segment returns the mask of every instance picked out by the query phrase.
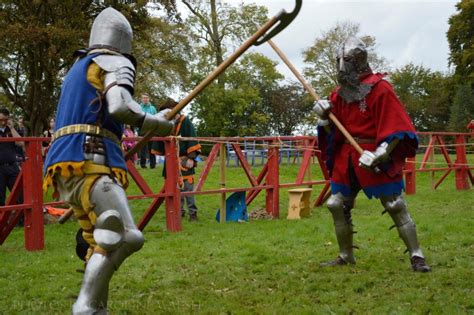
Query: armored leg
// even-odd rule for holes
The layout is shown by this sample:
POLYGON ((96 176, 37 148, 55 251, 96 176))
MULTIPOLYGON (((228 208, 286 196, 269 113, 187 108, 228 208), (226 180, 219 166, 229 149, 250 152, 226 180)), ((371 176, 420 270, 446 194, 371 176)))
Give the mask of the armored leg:
POLYGON ((420 248, 417 238, 416 230, 416 226, 414 222, 410 216, 407 210, 407 203, 401 195, 388 197, 382 196, 381 198, 381 202, 386 212, 388 212, 394 222, 397 229, 400 237, 404 242, 411 256, 424 257, 420 248))
POLYGON ((410 254, 413 270, 425 272, 430 270, 429 266, 425 263, 423 254, 420 247, 417 239, 416 226, 407 210, 407 203, 401 195, 396 195, 388 197, 381 196, 381 202, 386 212, 388 212, 394 222, 399 234, 399 236, 405 244, 410 254))
MULTIPOLYGON (((329 198, 327 205, 333 217, 336 235, 340 251, 339 257, 346 263, 355 264, 355 259, 353 253, 353 228, 351 214, 351 210, 354 206, 354 197, 352 196, 345 197, 341 193, 337 193, 329 198)), ((331 265, 342 264, 342 262, 337 260, 334 262, 326 264, 331 265)))
POLYGON ((127 199, 123 188, 113 180, 107 176, 102 176, 97 180, 92 189, 90 195, 91 202, 95 205, 94 210, 97 217, 94 232, 94 238, 97 243, 96 249, 87 264, 81 289, 77 300, 73 306, 73 314, 93 314, 102 312, 106 312, 107 306, 108 290, 109 282, 114 272, 128 256, 142 247, 144 241, 142 233, 137 229, 130 212, 127 199))

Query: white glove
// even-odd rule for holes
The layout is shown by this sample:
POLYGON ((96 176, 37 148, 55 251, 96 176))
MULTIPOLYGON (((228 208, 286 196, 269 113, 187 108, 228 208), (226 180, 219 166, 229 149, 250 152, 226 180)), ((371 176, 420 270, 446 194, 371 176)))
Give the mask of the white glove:
POLYGON ((327 120, 332 106, 331 102, 328 100, 320 100, 314 102, 314 106, 313 109, 319 118, 323 120, 327 120))

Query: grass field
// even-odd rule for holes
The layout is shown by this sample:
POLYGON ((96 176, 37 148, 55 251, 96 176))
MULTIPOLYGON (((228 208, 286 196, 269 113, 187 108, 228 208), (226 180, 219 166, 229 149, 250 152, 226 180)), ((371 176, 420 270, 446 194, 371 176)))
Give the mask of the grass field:
MULTIPOLYGON (((287 194, 285 190, 280 191, 281 218, 277 220, 219 224, 214 219, 219 203, 219 195, 198 196, 199 222, 183 221, 183 231, 179 233, 166 232, 164 212, 161 208, 145 230, 146 241, 143 249, 129 258, 116 273, 111 282, 109 302, 110 314, 182 314, 193 313, 216 314, 342 314, 346 313, 373 314, 403 314, 414 313, 453 314, 474 313, 474 204, 473 191, 455 191, 453 174, 434 192, 431 188, 430 174, 420 174, 417 179, 417 195, 407 196, 411 215, 417 224, 420 242, 433 272, 426 274, 416 274, 411 271, 407 254, 403 253, 405 249, 395 230, 388 230, 392 223, 388 215, 382 216, 380 202, 359 195, 353 217, 356 230, 355 242, 360 248, 356 253, 358 261, 356 266, 326 269, 318 266, 320 262, 337 257, 337 246, 330 215, 325 207, 315 208, 310 218, 293 221, 286 220, 287 194)), ((46 225, 45 250, 37 252, 24 251, 23 230, 17 228, 0 248, 0 314, 68 314, 81 285, 82 275, 74 271, 83 266, 74 253, 74 236, 78 227, 76 222, 69 222, 64 225, 46 225)), ((228 187, 247 185, 247 180, 240 169, 227 168, 228 187)), ((160 170, 141 170, 144 176, 156 191, 163 181, 160 170)), ((281 182, 287 182, 293 179, 297 171, 296 166, 281 166, 281 182)), ((148 205, 149 199, 131 202, 135 217, 139 218, 148 205)), ((216 167, 209 176, 208 188, 218 187, 218 175, 216 167)), ((264 206, 263 194, 249 207, 249 211, 264 206)), ((129 194, 137 194, 137 187, 130 187, 129 194)), ((319 192, 321 186, 314 186, 313 197, 319 192)))

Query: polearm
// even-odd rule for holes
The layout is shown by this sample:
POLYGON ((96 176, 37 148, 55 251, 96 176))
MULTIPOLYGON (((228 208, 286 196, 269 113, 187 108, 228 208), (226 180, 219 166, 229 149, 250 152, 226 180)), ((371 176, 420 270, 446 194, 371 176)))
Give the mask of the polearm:
POLYGON ((58 220, 57 222, 61 224, 65 223, 73 214, 73 209, 71 208, 69 208, 58 220))
MULTIPOLYGON (((212 72, 183 99, 167 114, 166 118, 170 120, 215 79, 231 65, 240 56, 253 45, 259 45, 269 40, 290 24, 297 15, 301 7, 302 0, 297 0, 293 11, 289 13, 284 10, 282 10, 275 16, 268 21, 247 40, 230 56, 223 62, 212 72), (260 38, 278 22, 280 22, 274 29, 261 39, 260 38)), ((133 148, 126 153, 125 158, 128 159, 140 150, 154 135, 154 131, 148 131, 145 135, 133 148)))
MULTIPOLYGON (((296 0, 295 7, 292 12, 288 13, 283 9, 275 16, 268 21, 247 40, 230 56, 193 89, 190 94, 180 101, 166 116, 169 121, 215 79, 231 65, 240 56, 253 45, 259 45, 269 40, 289 25, 298 14, 302 4, 302 0, 296 0), (265 33, 274 27, 268 34, 265 33)), ((148 131, 145 135, 136 145, 125 154, 125 160, 129 160, 136 153, 154 136, 154 131, 148 131)), ((70 209, 58 219, 58 222, 62 224, 68 220, 74 212, 70 209)))
MULTIPOLYGON (((306 81, 281 50, 270 38, 267 42, 274 50, 283 61, 302 84, 309 94, 313 97, 315 101, 319 101, 320 98, 312 87, 306 81)), ((330 112, 328 116, 329 118, 336 126, 345 137, 348 141, 357 151, 360 155, 364 151, 347 130, 340 122, 334 114, 330 112)))

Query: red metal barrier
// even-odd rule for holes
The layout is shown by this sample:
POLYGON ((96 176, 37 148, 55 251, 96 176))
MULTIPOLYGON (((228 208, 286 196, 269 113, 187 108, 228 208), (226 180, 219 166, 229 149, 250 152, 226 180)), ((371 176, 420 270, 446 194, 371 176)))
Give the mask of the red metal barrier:
MULTIPOLYGON (((262 190, 265 190, 266 210, 275 217, 279 217, 279 189, 298 186, 325 185, 315 200, 314 205, 319 206, 330 196, 329 176, 321 157, 321 153, 317 148, 317 142, 315 137, 300 136, 296 137, 225 138, 199 138, 202 142, 207 141, 215 142, 198 179, 194 191, 181 193, 178 181, 178 173, 177 138, 156 138, 152 140, 165 142, 167 165, 165 185, 155 194, 140 174, 132 161, 126 161, 130 176, 144 194, 135 196, 129 196, 128 200, 152 198, 152 202, 136 226, 143 230, 161 205, 165 202, 167 230, 175 232, 181 230, 180 201, 181 195, 219 194, 227 192, 247 191, 246 205, 250 204, 262 190), (250 187, 202 190, 208 175, 218 155, 219 148, 226 143, 230 143, 249 182, 250 187), (303 152, 303 158, 295 180, 289 183, 280 183, 279 170, 279 160, 280 150, 284 145, 284 141, 296 141, 303 152), (267 160, 257 176, 254 175, 241 149, 239 142, 250 140, 261 141, 267 148, 267 160), (304 180, 311 166, 311 160, 317 159, 323 178, 319 180, 304 180)), ((57 205, 62 202, 44 203, 42 189, 42 166, 41 143, 50 139, 30 137, 21 139, 9 138, 0 138, 0 142, 24 140, 26 147, 26 159, 16 183, 10 194, 5 206, 0 207, 0 244, 2 244, 17 223, 20 216, 24 212, 25 247, 28 250, 40 250, 44 248, 43 206, 48 205, 57 205), (23 204, 17 204, 18 197, 23 193, 23 204)), ((419 170, 414 158, 407 161, 405 172, 407 194, 414 194, 416 190, 416 172, 444 172, 433 188, 437 188, 450 172, 454 169, 456 186, 458 190, 470 189, 474 182, 471 171, 474 167, 467 162, 467 140, 474 137, 473 133, 419 133, 420 136, 430 136, 419 170), (427 167, 436 147, 440 150, 448 167, 427 167), (456 158, 454 164, 449 155, 449 146, 455 146, 456 158), (446 137, 454 138, 447 145, 446 137)))

